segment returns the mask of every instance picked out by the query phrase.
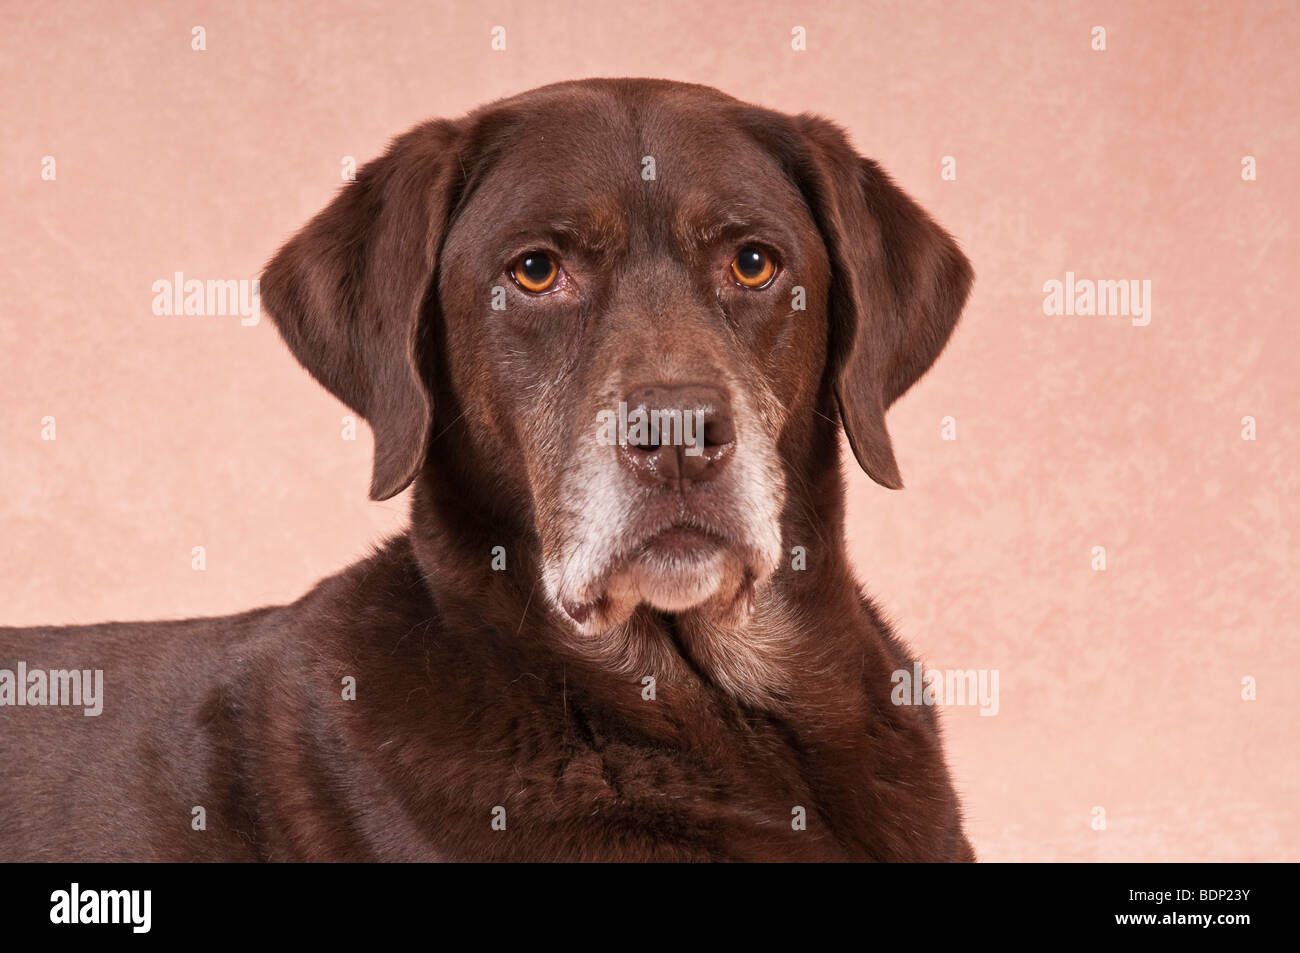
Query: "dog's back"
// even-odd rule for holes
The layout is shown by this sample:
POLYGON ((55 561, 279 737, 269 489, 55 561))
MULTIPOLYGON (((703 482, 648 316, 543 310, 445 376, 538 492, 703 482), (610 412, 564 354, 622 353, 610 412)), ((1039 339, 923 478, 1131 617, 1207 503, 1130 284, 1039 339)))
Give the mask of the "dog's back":
POLYGON ((7 700, 0 735, 0 764, 5 764, 6 782, 0 786, 0 860, 199 859, 229 854, 239 841, 214 830, 206 839, 185 837, 191 823, 189 803, 213 806, 211 785, 226 769, 218 713, 223 693, 237 683, 278 609, 266 609, 220 618, 48 628, 0 629, 0 668, 13 673, 16 694, 7 700), (76 679, 76 698, 69 690, 76 679))

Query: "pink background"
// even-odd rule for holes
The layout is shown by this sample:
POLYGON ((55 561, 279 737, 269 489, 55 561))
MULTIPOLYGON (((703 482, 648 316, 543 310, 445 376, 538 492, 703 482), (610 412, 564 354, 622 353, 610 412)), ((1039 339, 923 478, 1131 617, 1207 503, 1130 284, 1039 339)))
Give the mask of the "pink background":
POLYGON ((1294 2, 730 4, 660 1, 635 10, 604 2, 292 4, 12 3, 0 11, 0 412, 0 623, 65 623, 222 613, 293 598, 404 524, 407 500, 368 503, 370 436, 340 440, 341 407, 297 367, 267 320, 247 328, 235 317, 155 317, 151 284, 178 271, 199 279, 253 278, 272 251, 336 192, 345 154, 364 162, 409 125, 555 80, 598 75, 647 75, 702 82, 770 107, 829 115, 962 241, 979 275, 964 321, 935 369, 889 415, 907 491, 891 494, 852 470, 850 546, 862 579, 929 665, 1000 670, 1000 714, 953 707, 943 712, 948 753, 982 859, 1298 859, 1297 437, 1300 396, 1296 322, 1300 16, 1294 2), (1071 271, 1082 277, 1150 279, 1154 319, 1044 316, 1042 285, 1071 271), (790 50, 792 26, 807 28, 807 52, 790 50), (490 50, 492 26, 507 27, 507 51, 490 50), (207 51, 190 50, 192 26, 206 27, 207 51), (194 545, 207 547, 207 572, 191 571, 194 545), (940 179, 942 156, 957 158, 957 181, 940 179), (1093 26, 1107 27, 1107 51, 1090 49, 1093 26), (1244 155, 1257 157, 1258 181, 1242 181, 1244 155), (1241 700, 1242 677, 1257 679, 1258 701, 1241 700), (1258 440, 1240 439, 1244 415, 1257 418, 1258 440), (40 179, 44 155, 56 157, 57 181, 40 179), (57 441, 40 439, 44 416, 57 418, 57 441), (955 417, 957 440, 940 440, 940 420, 955 417), (1090 568, 1095 545, 1107 549, 1106 571, 1090 568), (1107 830, 1091 829, 1093 807, 1106 808, 1107 830))

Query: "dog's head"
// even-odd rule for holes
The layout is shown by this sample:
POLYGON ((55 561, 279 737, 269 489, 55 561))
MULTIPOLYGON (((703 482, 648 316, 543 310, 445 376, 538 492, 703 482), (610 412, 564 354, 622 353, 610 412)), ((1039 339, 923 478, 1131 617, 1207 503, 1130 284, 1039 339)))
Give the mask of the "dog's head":
POLYGON ((810 115, 793 117, 749 106, 708 88, 662 81, 592 80, 546 87, 481 109, 461 120, 428 122, 401 137, 277 254, 262 277, 262 298, 294 354, 324 385, 372 424, 376 441, 371 496, 386 499, 406 487, 424 466, 456 469, 465 492, 492 510, 517 516, 537 535, 545 592, 581 630, 598 632, 627 618, 641 603, 665 611, 742 612, 782 559, 782 520, 791 491, 838 459, 824 438, 837 414, 860 466, 878 483, 902 486, 884 420, 885 409, 933 363, 956 322, 972 279, 969 265, 952 240, 872 162, 857 155, 836 126, 810 115))

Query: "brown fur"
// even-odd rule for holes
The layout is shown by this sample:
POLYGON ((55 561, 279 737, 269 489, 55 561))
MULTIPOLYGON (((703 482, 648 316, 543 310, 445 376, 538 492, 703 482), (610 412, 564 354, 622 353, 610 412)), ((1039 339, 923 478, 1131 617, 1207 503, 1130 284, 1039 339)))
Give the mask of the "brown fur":
MULTIPOLYGON (((539 860, 971 860, 931 710, 891 704, 891 674, 913 661, 853 580, 844 548, 838 425, 842 422, 860 466, 884 486, 902 486, 883 413, 934 361, 957 321, 972 275, 954 242, 826 120, 762 111, 705 88, 651 80, 562 83, 490 105, 457 122, 432 121, 400 137, 274 258, 263 276, 262 297, 292 351, 327 388, 368 420, 376 434, 372 496, 385 499, 415 481, 411 529, 289 606, 184 622, 0 630, 0 667, 105 669, 104 714, 86 719, 79 709, 0 709, 0 859, 539 860), (592 410, 637 382, 659 379, 725 381, 748 435, 763 434, 783 556, 749 593, 738 574, 716 598, 674 613, 635 604, 583 626, 567 615, 544 569, 574 549, 593 516, 572 492, 577 438, 592 410), (505 315, 488 309, 510 236, 538 229, 572 240, 582 303, 515 299, 505 315), (713 247, 757 216, 781 239, 786 281, 768 297, 711 285, 713 247), (806 288, 807 311, 790 312, 790 284, 806 288), (641 179, 641 155, 656 155, 657 179, 641 179), (807 570, 790 568, 791 547, 806 547, 807 570), (190 829, 194 805, 206 807, 206 831, 190 829), (491 569, 494 546, 505 547, 508 571, 491 569), (340 697, 344 677, 356 677, 357 700, 340 697), (794 808, 807 810, 807 830, 791 829, 794 808), (643 677, 656 679, 656 699, 643 698, 643 677), (495 807, 505 808, 506 830, 491 826, 495 807)), ((698 490, 722 525, 741 525, 730 490, 698 490)), ((763 561, 737 541, 737 567, 763 561)))

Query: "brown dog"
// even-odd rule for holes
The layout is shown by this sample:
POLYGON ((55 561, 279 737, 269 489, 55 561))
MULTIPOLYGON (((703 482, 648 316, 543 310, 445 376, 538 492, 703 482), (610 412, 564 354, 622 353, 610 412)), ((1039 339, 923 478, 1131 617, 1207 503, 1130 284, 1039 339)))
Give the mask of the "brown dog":
POLYGON ((401 137, 274 257, 262 279, 263 300, 297 359, 374 428, 373 498, 385 500, 415 482, 411 530, 288 606, 193 621, 0 631, 0 859, 471 859, 594 860, 795 859, 971 860, 931 710, 891 704, 891 674, 913 662, 854 582, 845 556, 838 425, 864 470, 885 487, 901 485, 883 413, 938 357, 966 299, 972 271, 953 241, 828 121, 750 107, 709 88, 662 81, 596 80, 553 85, 485 107, 458 121, 430 121, 401 137), (102 670, 101 715, 40 704, 68 698, 70 670, 102 670))

